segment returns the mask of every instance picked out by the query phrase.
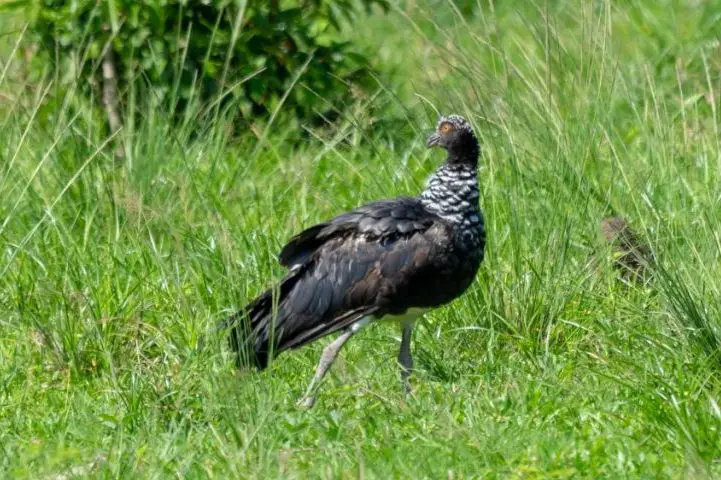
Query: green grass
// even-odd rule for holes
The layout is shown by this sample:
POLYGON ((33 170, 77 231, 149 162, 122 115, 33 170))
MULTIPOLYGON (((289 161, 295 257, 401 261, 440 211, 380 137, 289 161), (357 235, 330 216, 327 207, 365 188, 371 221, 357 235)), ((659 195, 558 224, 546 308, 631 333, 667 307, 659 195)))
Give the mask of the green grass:
POLYGON ((0 469, 7 478, 113 477, 326 478, 700 478, 721 476, 721 364, 717 348, 721 345, 721 164, 719 102, 721 95, 720 2, 615 2, 479 3, 475 17, 461 17, 448 2, 427 0, 399 4, 386 15, 375 14, 346 35, 375 52, 381 71, 379 93, 344 109, 340 126, 317 130, 298 146, 284 141, 282 114, 263 136, 263 125, 236 137, 223 115, 195 137, 189 126, 173 128, 159 109, 137 105, 145 118, 121 132, 127 160, 115 166, 96 112, 49 78, 31 79, 12 50, 27 40, 19 31, 4 35, 0 73, 0 469), (220 336, 201 354, 195 349, 199 336, 282 274, 274 255, 297 230, 370 200, 417 192, 443 157, 422 147, 426 133, 435 124, 436 110, 466 114, 483 138, 482 200, 489 235, 486 260, 472 289, 461 299, 428 315, 415 333, 415 395, 404 399, 395 362, 399 332, 390 325, 374 325, 350 341, 325 384, 315 408, 308 412, 295 409, 325 341, 281 356, 266 372, 237 372, 220 336), (588 257, 599 245, 598 222, 612 213, 624 214, 647 235, 661 263, 659 276, 649 289, 620 285, 609 268, 589 269, 588 257))

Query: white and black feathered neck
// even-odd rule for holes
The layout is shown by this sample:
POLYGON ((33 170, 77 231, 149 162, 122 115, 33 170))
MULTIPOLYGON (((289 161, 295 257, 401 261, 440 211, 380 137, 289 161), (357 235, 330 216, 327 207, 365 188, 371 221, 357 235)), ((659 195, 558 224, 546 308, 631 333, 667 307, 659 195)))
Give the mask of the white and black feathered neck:
POLYGON ((426 188, 422 193, 420 197, 423 204, 429 211, 454 224, 472 227, 483 223, 482 217, 479 207, 479 187, 475 167, 465 164, 451 164, 445 163, 430 178, 426 188))

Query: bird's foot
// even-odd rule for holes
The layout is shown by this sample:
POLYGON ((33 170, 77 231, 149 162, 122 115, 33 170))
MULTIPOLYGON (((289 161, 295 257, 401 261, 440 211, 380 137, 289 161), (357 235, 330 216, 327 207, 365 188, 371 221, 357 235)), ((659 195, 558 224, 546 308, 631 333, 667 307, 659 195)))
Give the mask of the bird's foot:
POLYGON ((409 387, 408 386, 405 390, 404 388, 404 399, 407 401, 409 401, 415 398, 415 393, 413 389, 409 387))
POLYGON ((315 402, 315 396, 311 396, 305 395, 307 396, 302 397, 296 404, 297 407, 303 409, 310 409, 314 406, 315 402))
POLYGON ((410 369, 405 369, 401 371, 400 379, 401 381, 401 386, 405 396, 412 396, 413 390, 410 379, 411 375, 410 369))

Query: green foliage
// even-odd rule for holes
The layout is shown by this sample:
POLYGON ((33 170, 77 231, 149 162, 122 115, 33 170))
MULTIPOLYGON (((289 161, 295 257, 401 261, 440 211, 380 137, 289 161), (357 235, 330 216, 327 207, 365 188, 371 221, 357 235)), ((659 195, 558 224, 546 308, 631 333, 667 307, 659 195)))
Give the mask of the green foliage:
POLYGON ((638 2, 481 2, 469 19, 451 10, 447 1, 412 0, 385 16, 374 16, 355 29, 353 44, 373 49, 389 93, 376 97, 400 120, 369 136, 369 111, 361 102, 343 111, 344 123, 300 145, 283 142, 287 132, 274 123, 263 142, 249 134, 230 140, 234 111, 221 111, 205 131, 191 132, 198 122, 176 125, 163 108, 150 109, 126 140, 127 162, 111 168, 94 111, 78 100, 79 87, 52 103, 53 85, 29 83, 22 58, 24 31, 1 20, 0 51, 0 448, 0 478, 472 478, 577 479, 721 478, 721 365, 718 352, 721 345, 721 200, 720 24, 721 0, 638 2), (237 372, 221 335, 208 337, 208 349, 196 351, 199 336, 284 274, 275 257, 282 243, 302 228, 374 199, 416 194, 443 156, 423 148, 423 138, 437 117, 433 109, 467 115, 484 141, 479 170, 488 237, 487 255, 477 281, 461 299, 428 315, 414 332, 414 394, 406 399, 397 377, 398 326, 381 323, 369 326, 345 347, 311 412, 294 409, 328 339, 283 355, 265 372, 237 372), (610 265, 588 266, 592 249, 605 254, 597 224, 612 208, 648 237, 663 270, 647 288, 619 283, 610 265))
POLYGON ((386 8, 386 0, 308 0, 304 1, 254 0, 243 2, 196 0, 112 0, 99 2, 87 0, 34 0, 28 6, 32 29, 39 43, 50 55, 56 70, 68 82, 90 79, 86 86, 100 86, 102 81, 101 62, 107 50, 112 53, 121 90, 138 83, 152 86, 152 95, 181 108, 194 100, 236 99, 244 117, 272 112, 287 92, 286 105, 298 117, 305 118, 328 111, 331 104, 341 101, 350 94, 349 85, 367 86, 370 79, 366 58, 336 37, 342 22, 353 20, 360 5, 370 9, 374 4, 386 8))

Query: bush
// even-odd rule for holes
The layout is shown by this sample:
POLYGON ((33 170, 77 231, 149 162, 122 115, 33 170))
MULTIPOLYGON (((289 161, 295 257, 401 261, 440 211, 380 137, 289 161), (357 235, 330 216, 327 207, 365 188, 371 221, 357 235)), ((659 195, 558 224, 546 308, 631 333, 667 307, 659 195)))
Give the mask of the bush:
POLYGON ((109 75, 115 77, 122 93, 127 86, 140 84, 152 87, 140 89, 181 111, 192 100, 210 101, 220 98, 237 100, 244 118, 272 112, 300 75, 298 83, 288 94, 284 106, 298 117, 306 119, 330 110, 329 106, 347 96, 350 85, 367 86, 370 79, 366 58, 353 50, 350 45, 336 38, 342 20, 352 20, 357 13, 356 5, 370 9, 374 4, 386 9, 388 0, 249 0, 245 2, 206 0, 34 0, 27 5, 32 30, 38 43, 51 57, 53 68, 67 80, 80 82, 85 91, 101 99, 104 86, 107 102, 108 87, 115 88, 109 75))

